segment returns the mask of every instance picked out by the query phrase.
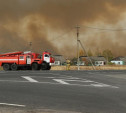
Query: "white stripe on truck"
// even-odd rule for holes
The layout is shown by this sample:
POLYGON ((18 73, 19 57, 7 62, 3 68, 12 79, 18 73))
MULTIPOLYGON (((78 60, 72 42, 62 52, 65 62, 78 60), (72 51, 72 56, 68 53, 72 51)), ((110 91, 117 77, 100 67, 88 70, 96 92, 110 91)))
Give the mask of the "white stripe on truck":
MULTIPOLYGON (((4 60, 8 61, 19 60, 17 59, 0 59, 0 61, 4 60)), ((21 60, 25 60, 23 59, 18 59, 21 60)))

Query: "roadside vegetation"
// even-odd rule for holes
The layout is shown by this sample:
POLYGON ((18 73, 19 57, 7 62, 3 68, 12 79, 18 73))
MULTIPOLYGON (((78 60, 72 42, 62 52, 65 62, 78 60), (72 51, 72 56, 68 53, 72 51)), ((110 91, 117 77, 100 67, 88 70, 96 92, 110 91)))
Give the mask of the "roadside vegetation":
POLYGON ((0 67, 0 71, 4 70, 2 69, 4 68, 0 67))
MULTIPOLYGON (((96 70, 126 70, 126 65, 118 66, 120 65, 106 65, 104 66, 94 66, 96 70)), ((66 66, 52 66, 51 70, 66 70, 66 66)), ((80 70, 94 70, 92 66, 80 66, 80 70)), ((77 70, 78 69, 77 66, 70 66, 70 70, 77 70)))
MULTIPOLYGON (((108 62, 109 62, 115 57, 117 56, 114 56, 111 50, 107 49, 106 49, 102 51, 97 50, 96 52, 93 52, 89 49, 87 52, 87 54, 82 50, 79 51, 79 56, 87 56, 88 54, 89 58, 91 56, 104 56, 107 61, 108 62)), ((73 59, 75 59, 74 57, 73 59)))

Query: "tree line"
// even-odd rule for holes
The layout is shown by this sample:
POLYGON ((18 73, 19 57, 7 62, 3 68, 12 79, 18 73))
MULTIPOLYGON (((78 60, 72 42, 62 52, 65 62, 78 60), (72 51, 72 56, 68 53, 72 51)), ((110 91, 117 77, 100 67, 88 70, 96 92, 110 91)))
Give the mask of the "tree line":
MULTIPOLYGON (((114 56, 111 50, 107 49, 106 49, 102 51, 98 51, 98 49, 94 54, 90 49, 86 52, 88 53, 86 54, 87 53, 82 50, 79 51, 79 56, 90 56, 88 57, 95 56, 103 56, 106 60, 108 65, 110 62, 114 57, 114 56)), ((77 57, 75 57, 71 59, 72 64, 75 64, 76 60, 77 62, 77 57)))

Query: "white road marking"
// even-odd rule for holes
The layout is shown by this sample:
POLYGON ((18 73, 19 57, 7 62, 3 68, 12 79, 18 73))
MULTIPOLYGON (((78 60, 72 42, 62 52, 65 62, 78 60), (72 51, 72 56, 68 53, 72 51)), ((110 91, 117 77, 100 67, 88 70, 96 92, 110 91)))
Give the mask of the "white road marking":
POLYGON ((7 103, 0 103, 0 105, 5 105, 9 106, 22 107, 26 107, 26 105, 13 104, 7 103))
POLYGON ((99 82, 95 82, 95 81, 87 80, 87 79, 82 79, 82 80, 69 80, 69 79, 52 79, 62 84, 66 84, 66 85, 77 85, 78 86, 110 87, 110 88, 119 88, 120 87, 112 86, 112 85, 107 85, 107 84, 99 83, 99 82), (89 85, 84 85, 82 84, 82 85, 81 84, 70 84, 70 83, 67 83, 71 81, 74 81, 74 82, 81 82, 82 83, 82 82, 87 82, 87 83, 89 82, 90 83, 92 82, 92 84, 89 85), (67 82, 66 82, 67 81, 67 82), (94 83, 94 84, 93 84, 94 83))
POLYGON ((63 80, 66 81, 70 81, 81 82, 95 82, 93 81, 87 80, 81 81, 83 80, 63 80))
POLYGON ((68 84, 66 85, 70 84, 66 82, 61 79, 53 79, 53 80, 62 84, 68 84))
POLYGON ((20 76, 23 78, 27 80, 28 81, 24 81, 10 80, 0 80, 0 82, 17 82, 22 83, 20 82, 24 83, 22 82, 27 83, 29 82, 34 83, 38 83, 42 84, 40 83, 45 84, 60 84, 74 86, 72 85, 77 86, 83 86, 98 87, 105 87, 116 88, 120 88, 115 86, 105 84, 103 83, 93 81, 85 79, 74 77, 70 76, 62 77, 50 77, 52 76, 48 77, 43 77, 41 78, 46 78, 56 81, 56 83, 50 82, 49 83, 46 79, 45 83, 44 81, 42 82, 40 82, 32 78, 33 77, 37 77, 35 76, 20 76), (69 82, 73 82, 74 83, 69 83, 69 82), (87 83, 85 84, 84 84, 82 83, 87 83), (88 83, 90 84, 86 84, 88 83))
POLYGON ((22 77, 31 82, 38 82, 38 81, 30 77, 26 76, 22 76, 22 77))
MULTIPOLYGON (((72 86, 85 87, 100 87, 105 88, 103 87, 114 88, 120 88, 118 87, 105 84, 104 84, 100 83, 102 84, 98 83, 100 84, 97 83, 88 85, 78 84, 70 84, 66 82, 65 83, 65 84, 62 84, 58 82, 59 83, 45 82, 35 82, 33 83, 42 84, 46 84, 59 85, 63 85, 72 86), (68 84, 66 84, 66 83, 67 83, 68 84)), ((29 83, 29 81, 24 81, 10 80, 0 80, 0 82, 4 82, 17 83, 29 83)), ((30 83, 32 83, 31 81, 30 83)), ((63 80, 63 82, 64 82, 64 81, 63 80)))
POLYGON ((105 84, 101 84, 103 83, 99 84, 91 84, 91 86, 98 87, 105 87, 116 88, 120 88, 118 87, 105 84))
POLYGON ((79 79, 81 78, 73 77, 69 77, 69 75, 67 79, 79 79))

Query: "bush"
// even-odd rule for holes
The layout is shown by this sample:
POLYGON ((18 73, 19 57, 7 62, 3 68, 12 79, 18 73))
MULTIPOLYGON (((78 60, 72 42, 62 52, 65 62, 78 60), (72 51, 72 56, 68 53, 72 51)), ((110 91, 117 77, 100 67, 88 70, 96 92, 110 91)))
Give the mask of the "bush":
POLYGON ((115 65, 115 63, 109 62, 108 61, 108 65, 115 65))

